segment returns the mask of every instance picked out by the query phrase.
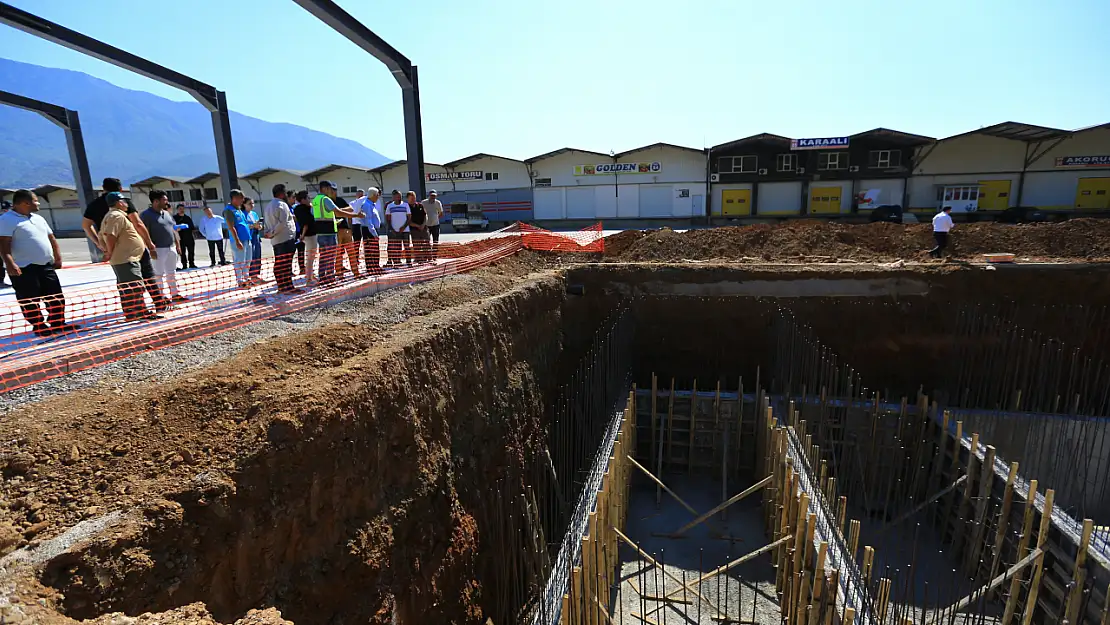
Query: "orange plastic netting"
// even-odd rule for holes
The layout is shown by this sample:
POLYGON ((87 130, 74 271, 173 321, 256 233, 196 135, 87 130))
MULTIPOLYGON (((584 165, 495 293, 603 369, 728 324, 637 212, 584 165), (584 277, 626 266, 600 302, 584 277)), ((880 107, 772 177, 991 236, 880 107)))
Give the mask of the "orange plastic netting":
MULTIPOLYGON (((369 295, 400 285, 421 282, 486 266, 526 248, 545 251, 594 253, 604 251, 601 224, 573 233, 556 233, 517 223, 480 240, 396 250, 414 264, 388 268, 380 264, 389 257, 380 246, 377 255, 359 242, 320 252, 319 259, 312 265, 318 277, 321 266, 337 268, 334 283, 294 293, 278 293, 278 281, 303 288, 305 268, 296 256, 278 263, 272 258, 175 275, 176 291, 184 300, 173 302, 167 280, 152 280, 124 285, 102 283, 84 288, 66 288, 61 298, 40 300, 34 304, 42 316, 61 309, 66 321, 79 327, 46 337, 36 335, 20 303, 0 303, 0 393, 114 361, 303 309, 369 295), (241 275, 253 277, 259 284, 240 287, 241 275)), ((63 271, 84 271, 105 265, 88 265, 63 271)))

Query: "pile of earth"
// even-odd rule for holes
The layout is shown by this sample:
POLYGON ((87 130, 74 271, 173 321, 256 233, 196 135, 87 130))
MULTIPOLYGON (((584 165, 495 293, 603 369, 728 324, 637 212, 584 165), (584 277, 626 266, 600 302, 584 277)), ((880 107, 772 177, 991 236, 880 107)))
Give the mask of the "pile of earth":
MULTIPOLYGON (((687 260, 771 261, 811 260, 822 261, 885 261, 928 258, 925 253, 933 244, 931 224, 893 224, 887 223, 853 224, 812 220, 798 220, 781 223, 691 230, 679 233, 666 228, 652 231, 627 231, 605 238, 605 260, 622 262, 639 261, 676 262, 687 260)), ((977 260, 985 253, 1013 253, 1020 259, 1054 259, 1095 260, 1110 259, 1110 220, 1076 219, 1060 223, 1012 225, 993 223, 957 224, 952 233, 948 253, 957 258, 977 260)))

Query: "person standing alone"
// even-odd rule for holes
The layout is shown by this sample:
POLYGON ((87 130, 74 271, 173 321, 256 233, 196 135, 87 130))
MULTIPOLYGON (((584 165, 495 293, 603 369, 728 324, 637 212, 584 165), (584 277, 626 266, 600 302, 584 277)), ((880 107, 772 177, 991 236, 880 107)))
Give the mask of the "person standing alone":
POLYGON ((443 205, 438 199, 437 190, 431 189, 428 194, 428 198, 421 202, 427 213, 427 230, 431 239, 431 258, 435 259, 437 255, 441 226, 441 221, 443 218, 443 205))
POLYGON ((941 258, 948 243, 949 234, 953 226, 953 221, 950 215, 951 210, 951 206, 945 206, 932 219, 934 239, 937 245, 928 253, 935 258, 941 258))
POLYGON ((65 303, 60 282, 55 270, 62 268, 62 256, 56 239, 48 223, 39 214, 39 202, 33 192, 21 188, 14 193, 12 209, 0 216, 0 255, 9 275, 24 317, 38 337, 42 337, 75 331, 78 327, 64 322, 65 303), (45 304, 47 314, 45 322, 39 304, 45 304))
POLYGON ((186 212, 184 204, 178 204, 176 208, 176 213, 174 220, 177 226, 177 230, 182 252, 181 257, 181 270, 196 269, 195 260, 195 237, 197 229, 192 219, 186 212))
POLYGON ((168 289, 171 301, 180 303, 188 300, 180 294, 175 275, 181 249, 175 221, 169 210, 169 203, 167 193, 161 190, 153 190, 148 195, 152 205, 140 214, 140 218, 148 231, 156 251, 156 255, 153 259, 153 273, 157 278, 159 289, 168 289))

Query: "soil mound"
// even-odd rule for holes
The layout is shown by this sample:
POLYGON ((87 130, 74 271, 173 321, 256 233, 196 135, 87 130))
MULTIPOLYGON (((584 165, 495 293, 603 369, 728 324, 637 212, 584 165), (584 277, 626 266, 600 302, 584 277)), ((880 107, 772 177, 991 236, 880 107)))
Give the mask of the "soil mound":
MULTIPOLYGON (((648 232, 626 231, 606 238, 606 260, 676 262, 687 260, 784 261, 799 260, 890 261, 900 259, 921 259, 933 244, 931 224, 849 224, 811 220, 797 220, 778 224, 758 224, 746 226, 691 230, 681 233, 666 228, 648 232)), ((1098 219, 1076 219, 1060 223, 1008 225, 993 223, 957 224, 950 239, 949 253, 956 258, 975 259, 986 253, 1001 252, 1016 254, 1019 258, 1095 260, 1110 259, 1110 221, 1098 219)))

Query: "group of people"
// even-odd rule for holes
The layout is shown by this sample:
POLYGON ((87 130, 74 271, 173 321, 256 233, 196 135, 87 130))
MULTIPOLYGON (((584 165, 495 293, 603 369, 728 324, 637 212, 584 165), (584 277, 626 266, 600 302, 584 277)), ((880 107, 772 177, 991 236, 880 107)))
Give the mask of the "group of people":
MULTIPOLYGON (((95 262, 107 262, 114 272, 126 321, 158 319, 175 304, 189 301, 180 291, 175 274, 180 270, 195 269, 195 243, 201 237, 208 243, 211 266, 233 264, 226 259, 224 241, 229 241, 237 286, 245 289, 265 282, 261 277, 262 239, 269 239, 275 256, 274 275, 279 293, 304 292, 293 284, 294 258, 307 286, 330 286, 349 272, 355 277, 378 274, 386 269, 435 261, 444 211, 435 189, 420 201, 414 192, 392 191, 390 202, 384 202, 378 189, 359 190, 352 203, 338 196, 336 184, 322 180, 314 196, 303 190, 293 193, 280 183, 272 188, 273 198, 259 216, 253 200, 237 189, 231 191, 228 203, 220 215, 206 207, 198 227, 180 203, 173 213, 166 191, 149 191, 150 207, 140 213, 123 193, 121 180, 107 177, 103 182, 104 193, 87 206, 81 222, 95 262), (387 257, 382 264, 380 238, 387 237, 387 257)), ((65 301, 57 271, 64 264, 54 232, 39 212, 39 200, 31 190, 15 191, 9 210, 0 214, 0 259, 15 291, 22 313, 36 336, 44 337, 77 331, 79 326, 65 322, 65 301)))

